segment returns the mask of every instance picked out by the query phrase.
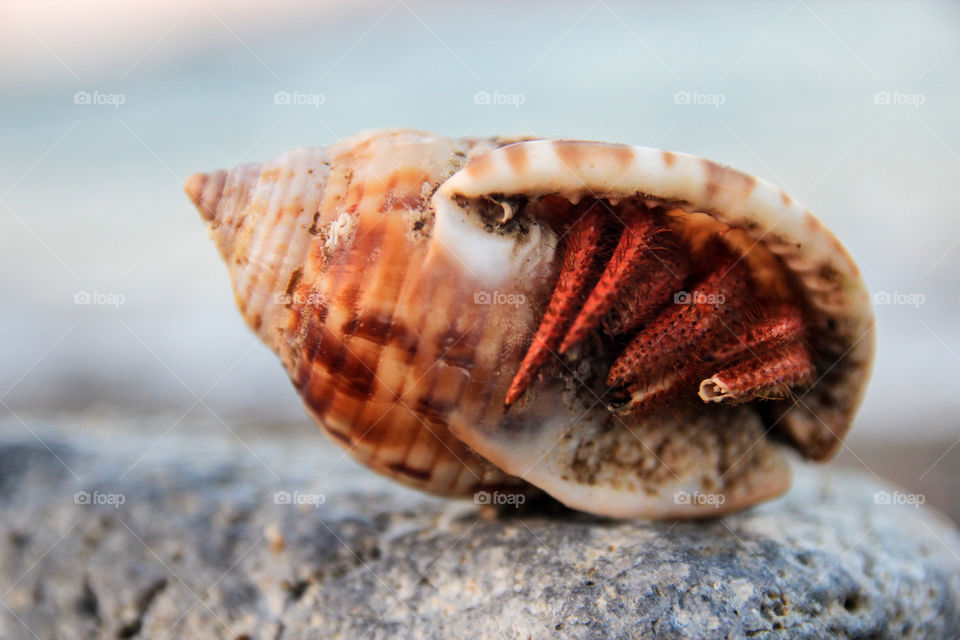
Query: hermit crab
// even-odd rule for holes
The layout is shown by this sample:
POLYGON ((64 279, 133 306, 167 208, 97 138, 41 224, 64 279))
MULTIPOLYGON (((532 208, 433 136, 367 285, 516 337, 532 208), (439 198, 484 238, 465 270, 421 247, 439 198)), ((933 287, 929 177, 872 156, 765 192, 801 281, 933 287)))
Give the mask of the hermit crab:
POLYGON ((540 489, 572 508, 611 517, 701 517, 733 511, 779 495, 789 487, 789 467, 777 441, 789 443, 808 459, 826 460, 838 449, 860 402, 871 367, 874 323, 867 291, 854 263, 838 240, 795 199, 765 181, 701 158, 652 148, 593 142, 520 138, 448 138, 417 131, 390 130, 361 133, 330 146, 296 149, 266 162, 190 176, 184 185, 227 264, 239 308, 248 324, 279 357, 313 418, 355 457, 375 470, 424 491, 451 496, 514 494, 540 489))

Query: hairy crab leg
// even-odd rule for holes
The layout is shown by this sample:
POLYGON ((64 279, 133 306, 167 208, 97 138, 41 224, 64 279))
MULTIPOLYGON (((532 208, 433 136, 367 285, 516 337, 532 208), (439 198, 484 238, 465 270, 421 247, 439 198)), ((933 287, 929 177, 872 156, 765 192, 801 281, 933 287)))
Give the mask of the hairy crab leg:
POLYGON ((703 337, 715 330, 720 318, 731 313, 744 302, 749 281, 746 266, 740 263, 722 261, 689 294, 675 293, 674 305, 658 316, 635 336, 611 367, 606 381, 609 387, 622 387, 629 386, 657 373, 664 365, 702 341, 703 337))
POLYGON ((687 256, 674 248, 658 245, 650 249, 651 263, 656 272, 642 269, 624 286, 623 290, 602 322, 604 330, 607 334, 615 336, 626 334, 646 324, 667 304, 674 292, 681 290, 690 272, 690 262, 687 256))
POLYGON ((650 257, 648 253, 657 225, 656 219, 651 212, 641 205, 630 203, 623 206, 623 229, 613 254, 605 269, 560 346, 560 353, 565 354, 582 341, 599 323, 601 319, 611 308, 629 280, 650 257))
POLYGON ((608 407, 613 411, 623 414, 638 414, 647 412, 664 405, 677 396, 681 388, 696 377, 695 373, 688 371, 682 371, 675 373, 668 373, 652 381, 648 384, 638 384, 628 389, 628 396, 623 404, 615 404, 608 407))
POLYGON ((763 353, 746 361, 725 369, 701 382, 698 395, 705 402, 724 402, 732 404, 740 404, 758 398, 778 398, 786 395, 790 387, 809 383, 814 373, 814 367, 811 361, 809 352, 802 342, 798 342, 786 348, 763 353))
POLYGON ((736 323, 747 328, 737 333, 730 333, 707 347, 704 351, 689 351, 672 360, 666 373, 662 370, 648 381, 642 380, 628 387, 629 399, 625 405, 618 406, 618 410, 639 413, 652 410, 680 392, 682 386, 695 383, 717 367, 722 367, 724 372, 733 367, 724 367, 725 363, 740 359, 746 354, 750 354, 751 359, 755 357, 754 351, 767 354, 778 353, 782 348, 799 344, 802 337, 803 328, 801 314, 796 307, 787 303, 781 303, 771 312, 766 314, 751 324, 736 323))
POLYGON ((695 365, 702 368, 722 366, 759 350, 770 351, 788 345, 802 338, 804 328, 802 314, 795 305, 783 301, 758 316, 753 310, 743 310, 718 319, 711 335, 704 336, 703 346, 682 351, 670 357, 670 367, 677 371, 688 369, 687 365, 695 365))
POLYGON ((779 348, 800 339, 803 335, 804 327, 802 314, 795 305, 783 302, 777 305, 754 322, 745 325, 745 330, 738 327, 724 328, 731 332, 726 336, 718 335, 718 340, 707 346, 701 358, 711 362, 724 363, 747 352, 762 348, 768 350, 779 348))
POLYGON ((559 341, 592 271, 594 260, 599 250, 600 242, 605 226, 604 208, 594 201, 580 203, 575 211, 576 220, 564 239, 563 257, 559 275, 547 309, 530 346, 519 368, 512 381, 505 398, 505 409, 509 407, 521 397, 533 378, 551 354, 559 341))

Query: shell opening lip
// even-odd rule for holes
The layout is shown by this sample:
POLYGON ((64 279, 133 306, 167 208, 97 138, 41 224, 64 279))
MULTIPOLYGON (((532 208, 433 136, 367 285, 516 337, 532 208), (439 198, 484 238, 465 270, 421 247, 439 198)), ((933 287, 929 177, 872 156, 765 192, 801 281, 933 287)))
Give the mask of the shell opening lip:
MULTIPOLYGON (((769 412, 771 422, 779 423, 806 456, 818 460, 828 459, 837 451, 863 397, 873 358, 873 319, 869 296, 860 274, 844 246, 804 206, 777 187, 761 179, 696 156, 645 147, 567 140, 537 140, 516 142, 479 155, 443 183, 435 195, 450 200, 490 199, 497 202, 512 196, 536 197, 555 194, 573 203, 590 194, 612 202, 633 198, 651 207, 662 206, 677 212, 679 216, 712 219, 742 235, 746 248, 757 245, 770 254, 802 302, 805 313, 809 313, 810 343, 817 367, 823 366, 825 374, 812 385, 803 404, 784 403, 769 412)), ((721 402, 722 394, 707 393, 709 405, 721 402)))

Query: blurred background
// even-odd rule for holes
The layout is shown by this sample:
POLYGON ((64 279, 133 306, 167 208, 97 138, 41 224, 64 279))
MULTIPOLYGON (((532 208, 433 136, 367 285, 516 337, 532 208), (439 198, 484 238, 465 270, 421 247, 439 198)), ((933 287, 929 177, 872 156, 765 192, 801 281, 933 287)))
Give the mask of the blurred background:
MULTIPOLYGON (((960 127, 960 5, 948 2, 760 2, 624 3, 608 0, 539 3, 301 2, 278 0, 267 3, 196 0, 90 2, 3 0, 0 11, 0 438, 44 441, 111 423, 150 432, 136 464, 147 464, 166 435, 192 428, 248 451, 243 434, 266 427, 308 437, 324 447, 275 357, 255 341, 235 310, 226 270, 180 185, 193 172, 264 159, 294 146, 323 145, 365 128, 398 126, 420 128, 453 136, 518 133, 605 140, 662 147, 706 156, 763 177, 789 191, 831 226, 858 261, 877 302, 879 349, 872 386, 839 463, 892 479, 956 517, 960 516, 960 402, 955 373, 960 367, 960 127)), ((107 447, 110 436, 90 436, 107 447)))

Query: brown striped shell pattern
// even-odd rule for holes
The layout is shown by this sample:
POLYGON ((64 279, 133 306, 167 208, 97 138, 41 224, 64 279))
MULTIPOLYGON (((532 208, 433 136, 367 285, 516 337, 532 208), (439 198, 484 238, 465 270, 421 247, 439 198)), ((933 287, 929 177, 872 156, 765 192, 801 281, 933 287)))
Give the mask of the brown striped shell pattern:
POLYGON ((228 268, 239 308, 249 326, 278 355, 311 416, 355 458, 378 472, 431 493, 497 502, 504 496, 542 490, 570 507, 610 517, 701 517, 734 511, 776 496, 789 488, 790 468, 778 442, 788 443, 807 459, 827 460, 841 444, 864 392, 874 350, 874 322, 867 289, 846 250, 818 219, 783 191, 757 178, 698 157, 643 147, 583 141, 494 138, 453 139, 405 129, 361 133, 330 146, 294 149, 265 162, 191 176, 185 184, 228 268))

